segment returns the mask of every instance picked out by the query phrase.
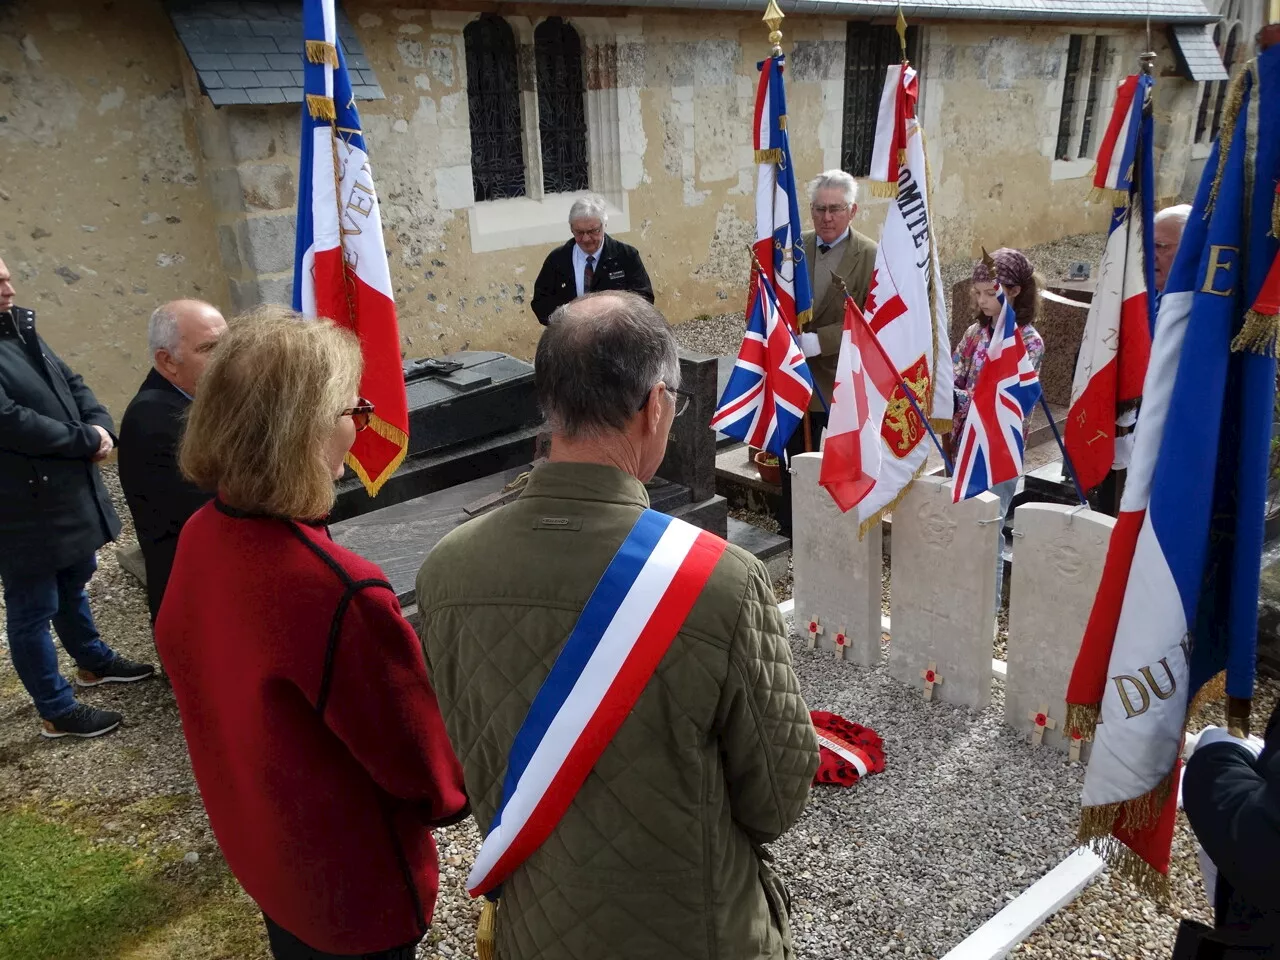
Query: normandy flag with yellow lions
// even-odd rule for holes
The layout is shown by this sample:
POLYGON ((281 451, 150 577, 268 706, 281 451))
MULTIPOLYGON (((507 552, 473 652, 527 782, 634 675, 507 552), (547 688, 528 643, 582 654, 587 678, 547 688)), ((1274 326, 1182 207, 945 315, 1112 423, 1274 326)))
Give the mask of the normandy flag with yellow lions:
MULTIPOLYGON (((871 330, 934 427, 949 430, 953 413, 953 370, 939 264, 930 219, 927 172, 923 134, 916 116, 917 73, 907 62, 889 67, 881 101, 872 162, 873 192, 893 198, 880 238, 875 268, 864 311, 871 330)), ((927 428, 913 408, 900 384, 889 397, 880 430, 881 452, 878 476, 857 505, 860 533, 864 532, 892 507, 924 467, 930 447, 927 428)))
POLYGON ((372 497, 402 463, 408 448, 408 411, 395 304, 375 187, 345 60, 337 40, 335 0, 305 0, 303 9, 305 102, 303 107, 293 306, 304 315, 327 318, 358 336, 364 364, 359 394, 375 407, 367 429, 359 432, 346 460, 372 497))
POLYGON ((1280 46, 1273 46, 1245 65, 1227 92, 1221 134, 1208 163, 1161 301, 1127 481, 1098 591, 1067 692, 1067 726, 1076 736, 1095 738, 1082 795, 1081 836, 1099 846, 1123 872, 1149 890, 1167 885, 1185 726, 1198 701, 1227 695, 1226 725, 1235 732, 1245 732, 1254 683, 1260 562, 1272 432, 1280 290, 1270 285, 1280 245, 1280 46))

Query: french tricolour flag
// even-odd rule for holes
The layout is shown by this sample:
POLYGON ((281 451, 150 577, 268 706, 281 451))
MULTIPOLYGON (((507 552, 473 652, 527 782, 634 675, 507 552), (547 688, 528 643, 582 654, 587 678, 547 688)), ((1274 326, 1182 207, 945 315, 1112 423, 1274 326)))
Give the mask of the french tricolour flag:
POLYGON ((1024 451, 1024 425, 1040 395, 1041 388, 1037 372, 1032 364, 1021 335, 1011 303, 998 281, 993 281, 1001 310, 993 322, 988 348, 988 359, 973 388, 970 410, 959 442, 953 488, 953 503, 973 497, 1000 483, 1016 478, 1022 474, 1024 451))
POLYGON ((379 206, 365 143, 341 46, 337 42, 334 0, 304 0, 305 57, 305 103, 303 108, 293 306, 305 315, 325 317, 358 335, 365 364, 359 392, 376 407, 368 429, 359 433, 347 461, 373 496, 405 458, 408 444, 408 412, 393 291, 382 232, 379 206))
POLYGON ((786 107, 783 75, 785 58, 780 55, 757 64, 760 74, 754 115, 753 138, 758 171, 756 201, 757 238, 754 247, 756 259, 775 292, 781 317, 791 330, 796 330, 812 313, 812 299, 809 275, 805 262, 797 190, 786 125, 786 107))
POLYGON ((1096 291, 1090 307, 1076 367, 1070 408, 1065 431, 1065 444, 1081 488, 1088 491, 1102 482, 1111 469, 1128 467, 1127 444, 1116 441, 1117 416, 1136 405, 1141 396, 1151 348, 1152 315, 1147 250, 1152 231, 1153 201, 1149 179, 1145 176, 1152 151, 1150 113, 1143 111, 1154 81, 1151 76, 1131 76, 1121 85, 1115 111, 1100 153, 1098 181, 1108 184, 1109 195, 1124 196, 1124 205, 1117 207, 1099 270, 1096 291))
POLYGON ((599 758, 629 714, 691 610, 727 545, 721 538, 651 509, 642 513, 593 592, 513 740, 504 781, 502 799, 466 883, 472 897, 493 891, 544 842, 560 821, 599 758))
MULTIPOLYGON (((1210 157, 1161 302, 1128 477, 1098 591, 1068 690, 1068 726, 1082 735, 1097 734, 1083 789, 1081 831, 1157 886, 1168 870, 1175 818, 1180 749, 1189 707, 1210 681, 1225 670, 1225 692, 1236 702, 1249 700, 1253 691, 1259 579, 1276 369, 1270 343, 1251 344, 1246 317, 1280 244, 1269 232, 1280 165, 1280 50, 1279 46, 1259 55, 1256 72, 1246 65, 1239 112, 1224 119, 1223 136, 1231 135, 1226 158, 1219 165, 1220 142, 1210 157)), ((1227 724, 1240 723, 1239 715, 1228 712, 1227 724)))

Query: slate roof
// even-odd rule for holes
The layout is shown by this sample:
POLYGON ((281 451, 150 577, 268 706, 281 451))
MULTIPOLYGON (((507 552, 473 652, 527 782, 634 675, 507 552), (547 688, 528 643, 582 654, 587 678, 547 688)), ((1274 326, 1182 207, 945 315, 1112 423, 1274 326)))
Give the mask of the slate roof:
POLYGON ((1196 81, 1227 80, 1229 75, 1206 26, 1186 26, 1176 25, 1170 28, 1180 71, 1189 78, 1196 81))
MULTIPOLYGON (((302 103, 303 96, 303 47, 302 6, 301 1, 253 2, 246 0, 166 0, 166 9, 204 89, 214 105, 302 103)), ((359 100, 384 99, 383 92, 348 19, 340 7, 337 11, 337 34, 345 56, 355 97, 359 100)))
MULTIPOLYGON (((905 17, 931 20, 964 19, 1029 22, 1066 22, 1087 23, 1146 22, 1148 0, 903 0, 900 5, 905 17)), ((899 7, 898 0, 778 0, 785 14, 824 15, 854 17, 896 17, 899 7)), ((639 8, 692 8, 702 10, 748 11, 760 12, 763 0, 553 0, 557 6, 623 6, 639 8)), ((1219 18, 1207 10, 1202 0, 1149 0, 1152 23, 1177 23, 1196 24, 1216 22, 1219 18)))

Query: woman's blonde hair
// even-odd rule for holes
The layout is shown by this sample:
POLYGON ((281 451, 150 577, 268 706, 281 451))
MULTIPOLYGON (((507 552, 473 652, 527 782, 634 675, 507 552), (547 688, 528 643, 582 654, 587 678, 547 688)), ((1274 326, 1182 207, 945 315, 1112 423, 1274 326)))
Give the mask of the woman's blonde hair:
POLYGON ((216 490, 225 504, 246 512, 309 520, 327 516, 335 500, 334 483, 322 453, 342 410, 346 409, 359 385, 362 363, 357 338, 326 320, 311 320, 283 307, 263 306, 235 318, 217 345, 192 404, 180 452, 180 470, 203 490, 216 490))

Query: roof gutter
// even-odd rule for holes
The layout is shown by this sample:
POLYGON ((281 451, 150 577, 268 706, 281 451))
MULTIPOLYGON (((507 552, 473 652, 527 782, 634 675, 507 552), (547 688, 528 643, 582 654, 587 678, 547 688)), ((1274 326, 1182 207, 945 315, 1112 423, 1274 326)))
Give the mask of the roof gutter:
MULTIPOLYGON (((782 0, 779 4, 786 15, 824 15, 861 18, 896 17, 900 8, 907 19, 955 21, 993 21, 1021 23, 1037 22, 1106 24, 1127 23, 1146 23, 1146 12, 1138 8, 1125 12, 1061 12, 1048 9, 1031 10, 999 3, 947 6, 889 2, 867 2, 863 0, 782 0)), ((606 7, 625 7, 643 9, 688 9, 704 11, 743 12, 760 13, 761 0, 556 0, 556 5, 606 7)), ((1220 18, 1206 12, 1202 13, 1151 15, 1151 22, 1161 24, 1199 25, 1216 23, 1220 18)))

